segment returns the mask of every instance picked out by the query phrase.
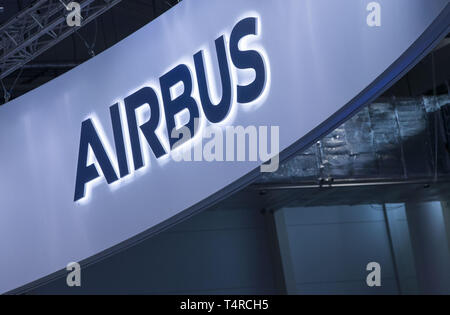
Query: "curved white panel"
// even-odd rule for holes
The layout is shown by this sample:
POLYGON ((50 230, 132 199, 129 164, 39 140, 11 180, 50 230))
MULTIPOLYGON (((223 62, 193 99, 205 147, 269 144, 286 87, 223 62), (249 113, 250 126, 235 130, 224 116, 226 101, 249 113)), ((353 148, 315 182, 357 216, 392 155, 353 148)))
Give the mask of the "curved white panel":
MULTIPOLYGON (((88 184, 88 195, 74 203, 74 196, 82 121, 91 118, 105 146, 117 174, 118 170, 109 107, 119 101, 122 118, 124 113, 123 99, 147 85, 155 89, 161 104, 160 77, 179 64, 186 64, 194 77, 194 97, 200 105, 193 55, 201 49, 209 50, 212 61, 215 57, 214 40, 224 34, 234 85, 252 81, 254 73, 238 70, 231 61, 229 46, 230 34, 238 22, 247 17, 258 18, 258 35, 249 37, 241 42, 240 49, 255 49, 264 59, 266 79, 263 93, 250 105, 237 103, 234 87, 232 110, 221 126, 231 125, 280 126, 280 150, 286 149, 327 119, 365 89, 410 47, 449 4, 447 0, 379 0, 382 9, 381 26, 369 27, 367 23, 367 5, 372 1, 286 0, 185 0, 156 20, 103 53, 56 79, 0 108, 0 293, 10 290, 40 278, 65 267, 67 263, 87 258, 130 238, 178 214, 224 188, 259 166, 259 162, 175 162, 166 156, 158 159, 149 151, 144 154, 145 167, 109 185, 102 178, 94 185, 88 184)), ((128 133, 124 132, 129 161, 131 152, 128 133)), ((210 83, 221 82, 216 72, 210 83)), ((164 141, 164 148, 168 151, 168 142, 164 141)), ((140 141, 148 147, 141 134, 140 141)), ((162 139, 166 131, 161 126, 162 139)))

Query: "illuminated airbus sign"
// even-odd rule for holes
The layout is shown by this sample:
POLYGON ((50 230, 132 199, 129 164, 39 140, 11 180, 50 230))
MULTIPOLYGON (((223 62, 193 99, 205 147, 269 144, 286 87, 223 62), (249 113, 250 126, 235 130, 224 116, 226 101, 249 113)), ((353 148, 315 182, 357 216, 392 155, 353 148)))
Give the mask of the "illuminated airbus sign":
POLYGON ((211 149, 210 142, 200 146, 206 132, 224 140, 229 127, 278 127, 280 162, 308 147, 374 99, 431 50, 436 42, 448 33, 450 6, 448 0, 378 0, 375 7, 372 0, 344 1, 315 0, 184 0, 150 23, 108 49, 44 85, 0 107, 0 292, 9 291, 65 269, 69 262, 88 263, 153 235, 215 204, 256 179, 266 158, 236 160, 203 158, 191 162, 179 161, 174 156, 203 147, 204 152, 211 149))
POLYGON ((225 120, 229 114, 236 94, 236 101, 240 104, 247 104, 255 102, 263 93, 267 82, 267 63, 264 59, 263 54, 255 50, 241 50, 238 44, 248 36, 258 36, 258 17, 248 17, 238 22, 231 32, 229 44, 224 34, 215 40, 216 55, 221 81, 222 96, 217 103, 212 100, 210 89, 211 85, 208 81, 204 50, 198 51, 193 57, 195 68, 195 77, 187 64, 179 64, 159 78, 160 88, 164 110, 160 109, 159 91, 149 86, 144 87, 135 92, 124 99, 124 110, 126 118, 126 123, 122 124, 120 104, 116 103, 110 107, 110 113, 119 172, 117 173, 103 142, 106 137, 100 137, 95 127, 94 118, 89 118, 82 122, 74 201, 78 201, 86 196, 86 187, 88 183, 101 177, 101 172, 109 185, 131 174, 128 164, 124 134, 127 134, 131 149, 127 155, 133 158, 134 172, 145 166, 142 154, 139 130, 142 132, 155 157, 159 159, 165 155, 184 139, 177 139, 174 135, 182 136, 184 134, 176 132, 181 128, 176 122, 177 117, 184 111, 188 113, 188 122, 182 126, 187 128, 192 138, 198 133, 193 122, 200 118, 199 101, 203 112, 209 122, 215 124, 219 124, 225 120), (232 63, 236 69, 254 71, 254 80, 246 85, 239 85, 233 80, 230 69, 232 63), (169 141, 169 149, 165 147, 157 132, 163 120, 161 112, 165 113, 166 130, 171 131, 166 137, 169 141), (150 111, 150 117, 148 121, 139 125, 136 112, 144 106, 148 107, 150 111), (200 101, 193 98, 193 87, 196 83, 199 93, 200 101), (173 89, 182 83, 182 93, 174 97, 173 89), (87 166, 89 149, 95 157, 94 163, 87 166), (128 126, 127 132, 123 130, 124 124, 128 126), (95 164, 95 159, 98 164, 99 171, 95 164))

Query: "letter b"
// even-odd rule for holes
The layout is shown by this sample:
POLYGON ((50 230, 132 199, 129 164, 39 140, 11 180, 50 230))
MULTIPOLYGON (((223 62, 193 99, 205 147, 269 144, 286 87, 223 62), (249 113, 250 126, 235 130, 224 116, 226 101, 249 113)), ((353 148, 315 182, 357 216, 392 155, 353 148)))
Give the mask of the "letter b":
POLYGON ((198 106, 195 100, 191 95, 193 90, 192 77, 189 69, 186 65, 181 64, 168 72, 160 78, 161 89, 166 117, 167 130, 169 135, 169 140, 171 148, 173 149, 176 143, 180 143, 180 140, 184 141, 184 139, 176 139, 171 136, 179 133, 173 131, 178 129, 175 122, 175 115, 186 109, 188 110, 190 116, 189 121, 185 126, 189 129, 191 135, 193 138, 196 132, 194 123, 195 119, 199 119, 199 111, 198 106), (174 99, 172 99, 170 89, 180 82, 184 85, 184 90, 182 94, 174 99))

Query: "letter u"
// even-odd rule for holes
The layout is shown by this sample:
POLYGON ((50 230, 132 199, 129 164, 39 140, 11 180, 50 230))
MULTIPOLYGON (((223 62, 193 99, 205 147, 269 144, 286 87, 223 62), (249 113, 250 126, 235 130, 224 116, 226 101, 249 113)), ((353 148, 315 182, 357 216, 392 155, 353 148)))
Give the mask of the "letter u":
POLYGON ((219 67, 222 87, 222 96, 220 101, 217 105, 212 103, 207 82, 203 52, 202 50, 198 52, 194 55, 194 60, 198 83, 200 98, 203 110, 208 120, 213 123, 217 123, 221 121, 226 117, 230 110, 232 98, 232 94, 231 79, 225 44, 225 39, 223 35, 215 40, 216 49, 219 67))

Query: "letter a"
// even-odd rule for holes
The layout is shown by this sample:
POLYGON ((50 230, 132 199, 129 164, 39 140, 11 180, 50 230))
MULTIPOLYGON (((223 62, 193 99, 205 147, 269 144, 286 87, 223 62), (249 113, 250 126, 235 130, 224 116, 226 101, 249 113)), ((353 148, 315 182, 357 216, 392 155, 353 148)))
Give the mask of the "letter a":
POLYGON ((371 262, 367 265, 366 270, 368 271, 372 271, 367 275, 366 282, 369 287, 375 287, 373 286, 380 287, 381 285, 381 267, 379 263, 375 262, 371 262))

